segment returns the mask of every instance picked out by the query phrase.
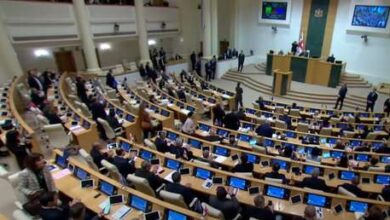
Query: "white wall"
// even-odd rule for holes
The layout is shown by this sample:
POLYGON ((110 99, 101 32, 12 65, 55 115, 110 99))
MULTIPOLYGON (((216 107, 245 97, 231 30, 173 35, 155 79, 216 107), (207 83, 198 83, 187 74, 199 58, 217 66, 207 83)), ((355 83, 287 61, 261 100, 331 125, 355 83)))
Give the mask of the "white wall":
POLYGON ((383 82, 390 82, 389 66, 390 38, 385 36, 379 37, 369 35, 368 42, 364 43, 360 36, 355 34, 350 34, 346 32, 346 28, 349 21, 348 16, 349 7, 351 0, 344 0, 339 1, 331 49, 331 53, 335 55, 336 59, 340 59, 347 62, 346 69, 347 72, 360 74, 370 82, 375 84, 383 82))
POLYGON ((299 39, 300 28, 303 8, 303 0, 292 0, 291 17, 291 21, 289 27, 278 27, 277 33, 273 33, 271 26, 258 23, 259 1, 255 0, 241 0, 237 2, 239 9, 239 19, 240 23, 239 28, 239 35, 240 33, 237 49, 242 50, 247 54, 250 50, 254 50, 254 54, 258 54, 264 57, 269 50, 279 51, 281 49, 285 52, 290 51, 292 42, 299 39))

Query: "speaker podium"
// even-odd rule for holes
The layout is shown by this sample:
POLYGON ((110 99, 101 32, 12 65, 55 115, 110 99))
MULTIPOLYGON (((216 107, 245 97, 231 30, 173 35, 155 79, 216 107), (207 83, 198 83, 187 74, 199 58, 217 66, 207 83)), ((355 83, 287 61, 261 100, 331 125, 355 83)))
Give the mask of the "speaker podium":
POLYGON ((292 77, 292 71, 281 71, 277 69, 273 71, 274 78, 273 81, 273 94, 276 96, 281 96, 286 95, 290 88, 292 77))

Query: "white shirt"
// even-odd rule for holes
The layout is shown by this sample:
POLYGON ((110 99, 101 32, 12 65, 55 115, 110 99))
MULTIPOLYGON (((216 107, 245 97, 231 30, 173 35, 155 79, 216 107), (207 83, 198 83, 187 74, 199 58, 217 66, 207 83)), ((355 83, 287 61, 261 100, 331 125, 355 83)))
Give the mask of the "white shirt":
POLYGON ((191 118, 187 118, 185 122, 182 127, 182 131, 186 133, 190 134, 194 133, 195 129, 195 125, 192 119, 191 118))

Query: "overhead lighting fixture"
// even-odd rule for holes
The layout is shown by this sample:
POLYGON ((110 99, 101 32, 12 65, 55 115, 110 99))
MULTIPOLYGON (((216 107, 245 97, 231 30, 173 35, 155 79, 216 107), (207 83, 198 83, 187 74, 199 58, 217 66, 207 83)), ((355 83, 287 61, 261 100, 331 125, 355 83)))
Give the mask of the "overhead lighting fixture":
POLYGON ((99 46, 100 50, 110 50, 111 49, 111 45, 107 43, 101 43, 99 46))
POLYGON ((152 39, 150 39, 149 38, 148 43, 149 46, 156 45, 157 41, 156 43, 156 40, 152 39))
POLYGON ((50 54, 48 50, 44 49, 38 49, 34 51, 34 55, 37 57, 48 57, 50 54))

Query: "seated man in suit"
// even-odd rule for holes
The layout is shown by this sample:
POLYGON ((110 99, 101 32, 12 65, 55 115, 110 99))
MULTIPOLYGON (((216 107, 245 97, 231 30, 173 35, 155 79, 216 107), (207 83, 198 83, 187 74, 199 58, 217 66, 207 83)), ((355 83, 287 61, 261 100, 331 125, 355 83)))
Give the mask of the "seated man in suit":
POLYGON ((195 197, 190 188, 191 187, 191 183, 187 184, 184 186, 180 184, 181 180, 181 174, 178 172, 176 172, 172 174, 172 179, 173 183, 169 183, 166 188, 167 191, 169 192, 176 193, 182 195, 185 202, 188 205, 188 207, 195 197))
POLYGON ((141 167, 135 171, 135 176, 140 177, 147 179, 149 184, 154 191, 156 191, 163 183, 163 179, 162 179, 157 175, 156 175, 158 168, 158 166, 151 166, 150 162, 145 160, 145 161, 142 162, 141 167))
POLYGON ((231 113, 227 114, 224 118, 224 127, 233 130, 238 130, 240 126, 240 122, 238 117, 236 113, 232 111, 231 113))
POLYGON ((320 190, 325 192, 329 189, 328 188, 324 180, 319 178, 318 178, 320 174, 320 170, 317 168, 315 168, 312 172, 312 173, 311 177, 305 177, 301 183, 302 184, 300 184, 302 188, 305 187, 313 189, 320 190))
POLYGON ((274 220, 275 218, 275 216, 273 212, 273 208, 272 205, 268 204, 267 206, 265 203, 265 199, 263 195, 257 195, 254 199, 254 203, 255 207, 250 207, 248 208, 246 213, 248 218, 265 219, 270 220, 274 220))
POLYGON ((135 171, 136 170, 135 165, 135 160, 134 162, 135 154, 132 152, 131 152, 129 157, 126 157, 126 154, 124 150, 120 148, 119 148, 117 149, 116 150, 116 155, 113 160, 113 164, 116 166, 123 177, 126 178, 128 174, 133 174, 135 171))
MULTIPOLYGON (((40 200, 41 208, 40 213, 40 217, 44 220, 68 220, 69 218, 69 206, 68 204, 64 205, 59 205, 58 202, 58 196, 56 192, 46 192, 41 196, 40 200)), ((72 205, 78 201, 72 201, 70 205, 72 205)))
POLYGON ((278 163, 274 163, 272 166, 272 172, 269 172, 265 174, 264 178, 283 179, 282 180, 282 182, 285 183, 286 181, 285 175, 284 174, 280 174, 279 172, 280 168, 280 164, 278 163))
POLYGON ((355 176, 351 181, 351 183, 345 183, 338 186, 339 187, 337 188, 342 187, 348 191, 352 193, 358 197, 363 198, 367 198, 368 196, 368 194, 359 188, 360 180, 358 176, 355 176))
POLYGON ((229 187, 227 192, 224 186, 218 186, 216 190, 216 196, 211 196, 209 200, 209 205, 219 210, 223 213, 224 217, 226 220, 233 219, 240 211, 240 205, 233 191, 233 188, 229 187), (230 199, 226 198, 227 194, 231 195, 230 196, 230 199))
POLYGON ((235 166, 232 170, 232 172, 252 172, 253 170, 253 164, 248 162, 248 159, 246 154, 241 154, 240 161, 240 163, 235 166))
POLYGON ((165 131, 161 131, 159 132, 158 133, 158 137, 156 138, 154 143, 156 147, 159 152, 165 153, 169 151, 168 143, 166 139, 166 133, 165 131))
POLYGON ((256 128, 255 132, 260 136, 269 137, 267 138, 272 138, 273 130, 269 123, 270 122, 267 122, 263 124, 256 128))

